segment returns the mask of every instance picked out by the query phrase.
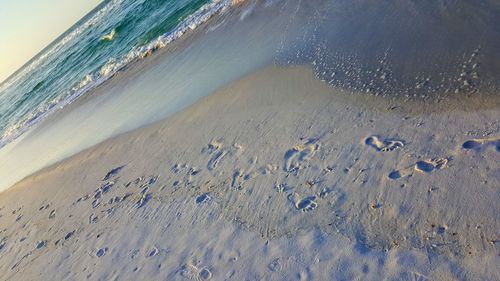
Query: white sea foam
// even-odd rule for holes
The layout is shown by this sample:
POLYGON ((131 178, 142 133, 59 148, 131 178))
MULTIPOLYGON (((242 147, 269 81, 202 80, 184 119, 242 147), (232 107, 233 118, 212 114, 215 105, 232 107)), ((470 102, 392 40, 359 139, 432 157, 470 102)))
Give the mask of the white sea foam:
POLYGON ((116 35, 116 30, 114 29, 108 34, 104 35, 101 39, 101 40, 108 41, 112 41, 116 35))

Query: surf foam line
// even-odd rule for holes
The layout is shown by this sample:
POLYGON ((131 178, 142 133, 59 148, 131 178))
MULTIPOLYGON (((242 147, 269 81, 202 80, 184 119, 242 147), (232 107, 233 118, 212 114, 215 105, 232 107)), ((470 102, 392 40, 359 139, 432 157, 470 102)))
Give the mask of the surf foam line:
MULTIPOLYGON (((160 36, 143 46, 135 47, 126 55, 119 59, 112 58, 95 73, 88 74, 75 86, 65 94, 54 99, 38 108, 35 112, 19 123, 6 130, 0 138, 0 148, 13 141, 42 121, 49 115, 75 101, 86 93, 102 84, 128 65, 140 60, 165 47, 182 36, 186 33, 195 29, 217 14, 227 11, 232 6, 236 4, 234 0, 213 0, 212 2, 205 4, 179 24, 176 28, 160 36)), ((59 49, 65 44, 103 16, 123 0, 116 0, 107 5, 88 21, 79 27, 31 65, 27 68, 32 69, 38 65, 51 54, 55 53, 59 49)), ((25 73, 30 72, 27 70, 22 72, 25 73)))

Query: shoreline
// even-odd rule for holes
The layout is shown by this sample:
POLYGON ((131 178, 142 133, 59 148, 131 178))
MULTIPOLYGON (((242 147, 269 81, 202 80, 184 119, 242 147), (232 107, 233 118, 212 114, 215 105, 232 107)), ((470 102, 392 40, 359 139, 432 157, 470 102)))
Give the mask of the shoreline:
MULTIPOLYGON (((320 20, 315 18, 312 23, 308 23, 306 15, 317 12, 314 7, 291 1, 287 3, 246 1, 233 10, 217 15, 170 45, 116 73, 114 77, 58 112, 53 114, 14 142, 0 150, 0 176, 3 180, 0 189, 4 189, 41 168, 59 161, 105 140, 131 130, 163 119, 185 108, 197 100, 239 78, 271 65, 312 65, 317 76, 330 84, 333 89, 341 89, 353 95, 344 95, 343 100, 356 106, 362 104, 379 106, 379 111, 395 111, 402 115, 438 114, 461 111, 468 112, 500 109, 500 100, 497 96, 498 89, 481 84, 491 78, 486 74, 495 70, 495 62, 480 64, 478 77, 469 89, 456 95, 440 95, 445 86, 455 83, 453 75, 459 76, 460 61, 453 61, 453 65, 459 67, 448 73, 448 82, 430 80, 422 84, 421 90, 431 93, 426 99, 396 91, 403 86, 392 88, 394 71, 391 64, 405 64, 398 61, 392 62, 387 50, 380 54, 382 46, 376 51, 368 48, 357 39, 348 40, 354 49, 349 51, 339 47, 340 53, 335 51, 336 42, 330 50, 317 42, 311 42, 320 49, 319 54, 302 46, 298 37, 303 36, 306 41, 315 25, 324 27, 341 19, 320 20), (382 68, 388 80, 380 81, 378 74, 371 78, 377 70, 382 68), (369 57, 365 62, 355 60, 357 50, 369 57), (330 66, 339 69, 334 69, 335 78, 333 84, 327 77, 331 71, 330 66), (283 34, 274 38, 265 33, 283 34), (383 55, 381 62, 373 61, 383 55), (483 67, 490 72, 483 75, 483 67), (37 158, 31 157, 36 152, 37 158), (82 129, 76 130, 79 125, 82 129)), ((475 61, 489 54, 489 48, 485 48, 463 64, 472 68, 475 61)), ((328 36, 328 30, 319 32, 328 40, 336 38, 328 36)), ((416 71, 404 66, 407 76, 416 71)), ((356 18, 360 22, 375 20, 370 17, 366 19, 356 18)), ((396 48, 396 53, 405 52, 404 48, 396 48)), ((422 56, 422 63, 430 59, 426 56, 422 56)), ((421 78, 419 73, 414 79, 421 78)))
MULTIPOLYGON (((238 265, 239 270, 232 273, 235 278, 255 269, 261 278, 280 280, 270 268, 293 269, 298 254, 312 259, 308 273, 320 279, 340 273, 335 269, 349 256, 347 275, 375 280, 382 276, 421 276, 432 279, 494 279, 500 275, 494 268, 497 262, 495 230, 500 227, 495 220, 496 187, 500 180, 495 174, 498 135, 483 138, 468 136, 466 132, 482 132, 495 122, 498 111, 460 112, 414 115, 406 119, 396 112, 375 110, 343 102, 342 96, 349 97, 319 81, 307 65, 283 68, 270 67, 241 78, 166 119, 112 138, 34 174, 0 195, 0 213, 10 227, 0 232, 7 261, 1 268, 15 264, 12 277, 31 276, 23 270, 33 267, 36 259, 39 268, 50 265, 40 261, 39 256, 50 255, 47 260, 60 260, 67 269, 85 253, 82 265, 103 262, 90 271, 99 276, 115 276, 126 278, 121 270, 109 272, 106 268, 125 268, 134 249, 147 252, 139 259, 143 270, 133 271, 133 278, 155 278, 157 273, 150 262, 161 257, 165 264, 160 271, 174 279, 185 274, 199 274, 205 266, 215 280, 223 279, 232 264, 216 260, 209 252, 230 253, 235 246, 247 248, 256 243, 280 248, 278 264, 259 249, 253 258, 239 249, 239 262, 248 261, 254 268, 238 265), (221 234, 230 245, 211 247, 221 234), (308 249, 323 257, 316 267, 308 249), (327 257, 325 245, 335 248, 339 254, 327 257), (143 232, 130 242, 122 233, 143 232), (39 239, 47 242, 41 249, 29 250, 39 239), (206 241, 196 249, 189 247, 187 241, 206 241), (62 249, 70 250, 68 263, 63 261, 62 249), (472 166, 473 177, 463 173, 462 168, 472 166), (468 150, 461 146, 471 141, 479 144, 468 150), (412 264, 397 262, 403 256, 416 262, 412 264), (191 238, 174 246, 177 237, 191 238), (297 249, 289 246, 295 243, 310 245, 297 249), (28 232, 26 242, 14 241, 28 232), (375 263, 378 257, 387 261, 382 264, 375 263), (371 270, 361 270, 363 261, 371 270), (96 254, 104 248, 105 255, 96 254), (397 170, 399 177, 391 176, 397 170), (49 219, 53 209, 56 215, 49 219), (488 182, 477 185, 486 178, 488 182)), ((371 103, 382 108, 387 105, 371 103)))

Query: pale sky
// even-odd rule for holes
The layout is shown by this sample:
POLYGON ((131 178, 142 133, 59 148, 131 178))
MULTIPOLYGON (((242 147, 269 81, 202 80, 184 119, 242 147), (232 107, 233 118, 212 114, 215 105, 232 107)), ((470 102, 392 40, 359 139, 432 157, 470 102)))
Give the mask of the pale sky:
POLYGON ((40 51, 48 45, 55 39, 99 4, 103 0, 0 0, 0 83, 13 73, 40 51))

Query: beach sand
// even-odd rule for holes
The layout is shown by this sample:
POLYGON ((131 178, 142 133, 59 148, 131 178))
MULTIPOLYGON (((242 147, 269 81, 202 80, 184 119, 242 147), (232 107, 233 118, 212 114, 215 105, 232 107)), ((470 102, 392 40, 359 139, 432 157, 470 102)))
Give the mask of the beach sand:
POLYGON ((466 110, 451 106, 446 110, 414 105, 401 101, 343 91, 320 81, 309 66, 267 67, 235 81, 169 118, 108 140, 26 178, 0 195, 0 269, 4 280, 217 280, 499 280, 498 202, 500 137, 498 133, 498 108, 466 110))
POLYGON ((497 48, 500 36, 494 26, 497 4, 489 0, 490 10, 463 1, 428 4, 412 1, 372 5, 370 1, 268 1, 233 1, 234 5, 177 41, 119 72, 110 80, 58 112, 0 151, 0 262, 1 280, 433 280, 500 280, 499 218, 500 178, 500 105, 497 74, 500 69, 497 48))

